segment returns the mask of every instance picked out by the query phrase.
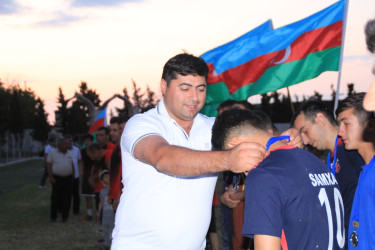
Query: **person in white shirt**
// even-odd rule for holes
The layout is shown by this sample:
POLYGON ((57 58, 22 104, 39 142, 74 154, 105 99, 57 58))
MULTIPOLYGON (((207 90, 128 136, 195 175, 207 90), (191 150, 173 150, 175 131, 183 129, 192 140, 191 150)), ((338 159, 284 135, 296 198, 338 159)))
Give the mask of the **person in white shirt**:
POLYGON ((128 121, 122 136, 121 143, 123 174, 123 193, 116 213, 115 226, 113 233, 112 249, 205 249, 205 237, 210 223, 213 194, 217 178, 217 172, 228 170, 235 172, 241 172, 248 171, 254 167, 264 158, 265 152, 264 147, 257 143, 242 143, 230 150, 224 151, 211 151, 211 130, 214 120, 198 113, 205 103, 208 68, 203 59, 184 53, 171 58, 164 67, 161 83, 161 91, 164 97, 155 108, 143 114, 136 115, 128 121))

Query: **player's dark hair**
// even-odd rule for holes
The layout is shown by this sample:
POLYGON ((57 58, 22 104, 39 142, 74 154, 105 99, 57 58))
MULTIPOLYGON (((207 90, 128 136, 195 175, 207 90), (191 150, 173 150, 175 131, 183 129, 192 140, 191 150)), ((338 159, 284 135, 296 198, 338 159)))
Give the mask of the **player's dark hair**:
POLYGON ((331 125, 336 126, 338 125, 336 120, 331 109, 321 101, 310 100, 301 104, 297 111, 292 120, 292 125, 294 128, 294 122, 298 115, 303 114, 304 114, 305 118, 314 123, 317 113, 322 113, 328 120, 331 124, 331 125))
POLYGON ((212 129, 212 137, 211 141, 213 150, 223 150, 225 145, 224 144, 226 140, 229 135, 229 133, 243 126, 248 126, 254 129, 258 129, 260 130, 267 131, 267 126, 265 121, 253 110, 234 109, 230 109, 225 111, 219 115, 216 119, 212 129))
POLYGON ((227 100, 226 100, 220 103, 216 110, 217 110, 218 114, 221 110, 225 109, 228 109, 232 107, 234 105, 238 103, 236 100, 229 99, 227 100))
POLYGON ((100 131, 105 131, 106 135, 109 135, 110 132, 108 127, 101 126, 103 127, 99 127, 97 130, 97 132, 100 131))
POLYGON ((110 120, 110 124, 112 125, 113 124, 117 124, 115 123, 119 124, 119 117, 112 117, 110 120))
POLYGON ((166 81, 168 87, 172 80, 177 79, 177 73, 184 76, 191 75, 203 76, 207 80, 209 70, 207 64, 202 58, 191 55, 192 54, 183 53, 175 56, 168 60, 163 69, 162 78, 166 81))
POLYGON ((90 139, 92 142, 94 139, 94 138, 92 134, 86 134, 83 138, 83 140, 88 139, 90 139))
POLYGON ((254 110, 255 113, 263 120, 266 125, 267 130, 272 130, 274 134, 279 132, 279 131, 274 124, 269 116, 264 112, 260 110, 254 110))
POLYGON ((373 19, 368 21, 365 27, 365 31, 366 41, 367 47, 370 52, 375 53, 375 19, 373 19))
POLYGON ((374 113, 372 112, 366 111, 363 107, 363 100, 366 93, 362 92, 360 93, 356 93, 349 96, 340 102, 336 111, 336 116, 337 116, 342 112, 349 109, 354 108, 354 113, 358 119, 358 120, 361 125, 365 125, 366 122, 371 119, 374 119, 374 113))

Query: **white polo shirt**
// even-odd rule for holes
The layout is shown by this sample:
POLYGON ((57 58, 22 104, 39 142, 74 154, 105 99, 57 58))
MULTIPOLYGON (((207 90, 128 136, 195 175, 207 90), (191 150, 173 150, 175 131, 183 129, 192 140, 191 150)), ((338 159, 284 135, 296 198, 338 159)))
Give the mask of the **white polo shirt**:
POLYGON ((172 249, 205 249, 205 239, 211 218, 212 200, 217 178, 217 174, 194 177, 178 177, 159 172, 152 166, 141 162, 134 158, 133 153, 134 147, 139 140, 149 135, 160 135, 172 145, 176 145, 198 150, 211 150, 211 129, 215 118, 208 118, 204 115, 198 114, 195 119, 189 136, 168 114, 162 99, 157 107, 143 114, 139 114, 131 118, 127 123, 121 139, 122 161, 123 193, 116 214, 115 226, 113 233, 112 249, 161 249, 165 250, 172 249))
POLYGON ((72 155, 70 151, 68 151, 64 153, 57 149, 57 150, 50 151, 47 157, 47 162, 52 164, 52 171, 53 175, 56 175, 62 177, 66 177, 70 175, 72 175, 72 155))

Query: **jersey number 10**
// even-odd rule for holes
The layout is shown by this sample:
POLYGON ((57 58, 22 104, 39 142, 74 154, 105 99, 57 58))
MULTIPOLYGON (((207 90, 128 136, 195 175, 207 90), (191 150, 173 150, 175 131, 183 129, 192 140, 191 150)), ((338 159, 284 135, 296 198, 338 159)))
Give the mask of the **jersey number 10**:
MULTIPOLYGON (((334 196, 335 210, 337 225, 337 231, 336 236, 337 242, 340 248, 343 248, 345 243, 345 239, 344 216, 344 210, 343 201, 340 193, 338 189, 334 187, 334 196)), ((333 248, 333 224, 331 207, 325 188, 321 188, 319 194, 319 199, 322 207, 324 204, 326 208, 329 230, 329 241, 328 248, 329 250, 333 248)))

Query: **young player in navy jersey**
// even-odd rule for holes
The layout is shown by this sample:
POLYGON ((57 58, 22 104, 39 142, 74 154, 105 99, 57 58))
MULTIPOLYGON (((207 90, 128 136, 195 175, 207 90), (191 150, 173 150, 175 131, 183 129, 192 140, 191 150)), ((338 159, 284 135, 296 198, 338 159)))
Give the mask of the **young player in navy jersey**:
POLYGON ((275 137, 268 131, 263 119, 253 111, 241 110, 231 110, 222 113, 216 120, 212 132, 212 145, 215 150, 229 149, 242 142, 256 142, 268 147, 269 155, 260 163, 256 169, 250 171, 245 183, 245 208, 243 234, 248 237, 254 237, 255 249, 280 249, 280 247, 291 249, 343 249, 346 238, 344 227, 344 208, 342 199, 335 177, 319 159, 307 152, 286 143, 283 137, 275 137))

